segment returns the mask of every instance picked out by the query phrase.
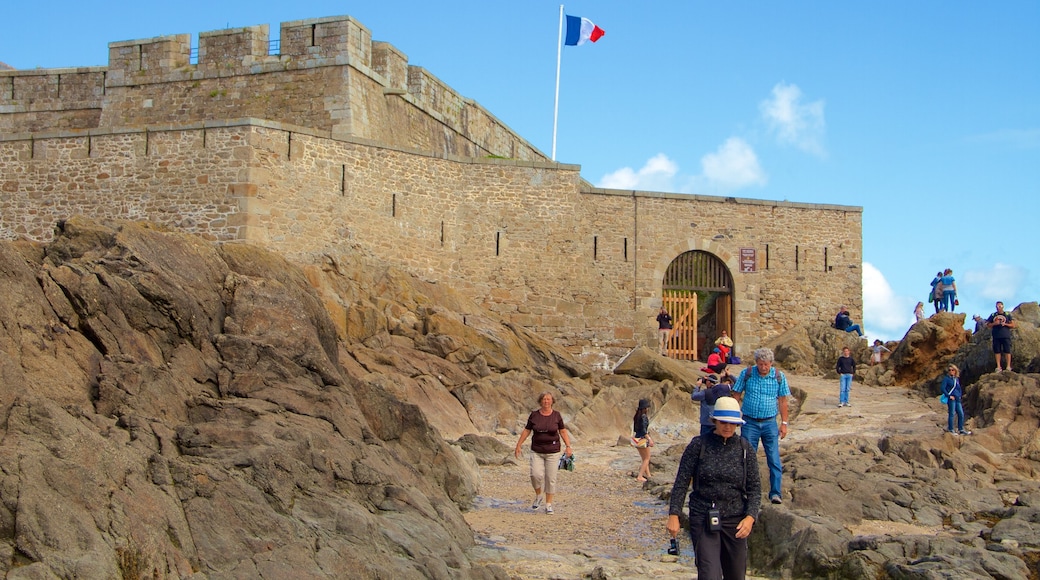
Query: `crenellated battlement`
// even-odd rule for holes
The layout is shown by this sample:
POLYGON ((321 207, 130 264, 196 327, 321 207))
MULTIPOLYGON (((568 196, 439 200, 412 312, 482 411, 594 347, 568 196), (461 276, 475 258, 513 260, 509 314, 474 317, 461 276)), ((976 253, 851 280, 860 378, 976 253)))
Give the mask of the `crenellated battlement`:
POLYGON ((0 72, 0 131, 17 133, 53 130, 142 127, 250 117, 314 128, 341 138, 365 138, 395 146, 416 148, 436 154, 480 157, 490 155, 527 160, 546 160, 546 156, 470 99, 466 99, 421 66, 409 65, 407 56, 389 43, 373 41, 370 30, 349 15, 281 23, 277 54, 271 54, 270 28, 267 24, 200 32, 197 61, 193 62, 190 33, 109 43, 108 67, 0 72))

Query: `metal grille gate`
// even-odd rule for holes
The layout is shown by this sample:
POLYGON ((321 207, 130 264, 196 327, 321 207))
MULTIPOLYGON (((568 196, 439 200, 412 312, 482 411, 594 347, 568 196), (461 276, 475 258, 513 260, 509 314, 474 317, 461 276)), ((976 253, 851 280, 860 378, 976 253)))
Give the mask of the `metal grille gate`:
POLYGON ((732 337, 732 278, 725 264, 712 254, 697 250, 693 250, 684 253, 675 258, 666 270, 662 286, 662 305, 673 317, 673 329, 668 341, 667 353, 669 357, 684 360, 697 360, 703 342, 698 335, 699 308, 698 294, 719 294, 714 300, 715 332, 726 330, 732 337))

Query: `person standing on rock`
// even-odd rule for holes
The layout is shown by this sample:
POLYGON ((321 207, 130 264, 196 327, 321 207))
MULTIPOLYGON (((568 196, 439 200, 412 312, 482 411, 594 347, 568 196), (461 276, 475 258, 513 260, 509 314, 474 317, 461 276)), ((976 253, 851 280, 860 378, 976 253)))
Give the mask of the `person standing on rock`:
POLYGON ((931 293, 931 301, 933 302, 936 314, 942 309, 943 291, 942 280, 943 272, 941 271, 936 274, 931 283, 932 292, 931 293))
POLYGON ((754 351, 755 366, 746 368, 739 374, 733 389, 734 395, 742 404, 743 413, 747 423, 741 430, 741 436, 748 440, 757 455, 759 439, 763 445, 770 474, 769 500, 774 504, 782 504, 781 484, 782 470, 779 449, 780 440, 787 436, 788 428, 788 398, 791 393, 784 373, 773 367, 774 357, 773 351, 767 348, 760 348, 754 351), (778 414, 782 420, 778 429, 776 419, 778 414))
POLYGON ((666 530, 674 539, 680 530, 680 521, 687 490, 692 489, 689 498, 689 531, 694 549, 698 578, 704 580, 741 580, 745 578, 747 565, 747 540, 761 509, 761 483, 755 454, 748 442, 736 434, 737 427, 746 423, 741 417, 740 404, 733 397, 719 397, 711 416, 715 427, 713 432, 693 438, 686 448, 680 461, 670 498, 666 530))
POLYGON ((528 436, 533 434, 531 442, 531 451, 530 478, 536 496, 532 503, 532 510, 537 510, 543 503, 543 488, 545 511, 548 515, 554 513, 552 502, 555 494, 557 473, 561 452, 561 439, 565 446, 565 454, 569 456, 573 455, 569 435, 561 414, 553 409, 554 397, 550 392, 543 392, 538 399, 540 408, 531 413, 516 445, 515 456, 520 459, 522 452, 522 445, 528 436))
POLYGON ((948 268, 944 270, 941 280, 942 288, 942 310, 952 312, 954 312, 955 308, 959 303, 957 296, 957 288, 952 269, 948 268))
POLYGON ((918 302, 914 310, 915 322, 920 322, 925 319, 924 312, 924 302, 918 302))
POLYGON ((648 399, 639 399, 637 410, 633 418, 633 446, 636 447, 641 459, 641 463, 637 477, 637 481, 642 482, 646 481, 651 477, 650 468, 650 463, 651 453, 650 448, 654 446, 654 443, 648 432, 649 424, 648 410, 651 404, 648 399))
POLYGON ((842 348, 842 355, 837 359, 836 366, 836 371, 839 375, 839 400, 838 407, 851 406, 849 398, 852 383, 855 370, 855 362, 853 358, 849 347, 842 348))
POLYGON ((872 353, 870 361, 871 367, 875 364, 880 364, 882 361, 882 353, 883 351, 891 353, 891 350, 884 346, 880 339, 876 339, 871 348, 872 353))
POLYGON ((964 428, 965 418, 962 403, 963 392, 959 378, 959 368, 955 365, 951 364, 948 368, 947 374, 944 378, 941 387, 942 393, 947 397, 948 415, 948 432, 955 434, 966 435, 972 434, 964 428), (958 431, 954 431, 954 418, 956 414, 958 425, 958 431))
POLYGON ((1005 311, 1003 302, 999 301, 996 304, 996 312, 989 316, 987 320, 987 327, 991 329, 992 333, 992 347, 995 355, 997 371, 1005 369, 1011 373, 1011 340, 1012 330, 1015 326, 1010 313, 1005 311), (1006 361, 1006 365, 1001 365, 1001 355, 1003 354, 1006 361))
POLYGON ((672 318, 665 308, 662 306, 656 319, 659 326, 658 332, 659 336, 659 353, 662 355, 667 355, 667 349, 668 341, 672 328, 672 318))

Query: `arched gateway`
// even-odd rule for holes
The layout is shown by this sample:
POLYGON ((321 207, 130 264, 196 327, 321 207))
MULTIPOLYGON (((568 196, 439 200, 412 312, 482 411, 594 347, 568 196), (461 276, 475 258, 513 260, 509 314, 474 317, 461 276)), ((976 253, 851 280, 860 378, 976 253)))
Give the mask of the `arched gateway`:
POLYGON ((724 330, 735 340, 733 333, 733 278, 726 264, 713 254, 700 250, 690 250, 681 254, 672 261, 666 270, 662 283, 662 305, 672 315, 674 327, 668 345, 668 356, 684 360, 706 360, 716 337, 724 330))

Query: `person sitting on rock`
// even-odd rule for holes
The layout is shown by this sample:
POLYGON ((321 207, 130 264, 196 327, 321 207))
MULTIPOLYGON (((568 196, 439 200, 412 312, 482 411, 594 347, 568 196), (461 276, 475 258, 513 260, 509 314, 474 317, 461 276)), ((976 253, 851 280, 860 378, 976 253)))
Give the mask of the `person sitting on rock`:
POLYGON ((707 362, 706 366, 700 369, 703 372, 718 374, 720 374, 724 372, 727 366, 727 361, 723 356, 719 348, 715 347, 709 356, 707 362))
POLYGON ((856 332, 858 336, 862 337, 863 333, 859 325, 853 323, 846 306, 842 305, 835 319, 834 328, 848 332, 856 332))
POLYGON ((733 341, 728 335, 727 330, 722 330, 720 336, 715 340, 714 344, 720 351, 723 359, 728 361, 733 345, 733 341))

